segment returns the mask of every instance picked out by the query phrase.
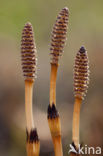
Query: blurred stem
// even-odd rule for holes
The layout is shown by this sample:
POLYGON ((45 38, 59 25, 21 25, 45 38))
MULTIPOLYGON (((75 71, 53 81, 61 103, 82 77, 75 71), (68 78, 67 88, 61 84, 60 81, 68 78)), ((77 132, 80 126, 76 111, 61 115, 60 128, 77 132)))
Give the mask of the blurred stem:
POLYGON ((40 142, 35 142, 31 143, 27 143, 27 156, 39 156, 40 150, 40 142))
POLYGON ((63 156, 62 148, 61 137, 62 136, 55 136, 54 138, 53 136, 53 140, 54 146, 55 156, 63 156))

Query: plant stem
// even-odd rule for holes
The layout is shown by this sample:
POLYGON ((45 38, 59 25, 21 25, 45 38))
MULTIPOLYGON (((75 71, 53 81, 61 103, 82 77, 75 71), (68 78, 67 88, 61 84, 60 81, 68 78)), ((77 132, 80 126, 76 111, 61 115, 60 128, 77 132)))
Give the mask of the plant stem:
POLYGON ((29 81, 25 80, 25 106, 26 120, 27 129, 30 134, 31 129, 35 128, 34 127, 33 115, 32 108, 32 101, 33 87, 33 81, 29 81))
POLYGON ((73 118, 73 122, 72 135, 72 139, 77 149, 78 149, 79 143, 79 129, 80 115, 80 109, 82 100, 78 98, 75 99, 74 107, 73 118))
POLYGON ((37 133, 35 136, 34 126, 33 115, 32 106, 32 102, 33 86, 33 81, 31 81, 25 80, 25 108, 26 118, 27 134, 27 147, 26 145, 27 151, 27 156, 39 156, 40 148, 40 142, 37 138, 37 133))
POLYGON ((56 64, 52 64, 51 62, 51 69, 50 82, 50 103, 51 107, 53 103, 54 104, 56 105, 56 83, 57 75, 58 65, 56 64))
MULTIPOLYGON (((61 127, 60 118, 58 113, 57 110, 53 110, 55 111, 53 113, 51 108, 51 116, 49 113, 50 116, 48 118, 48 122, 51 134, 53 142, 54 148, 55 156, 62 156, 63 154, 62 149, 61 134, 61 127), (55 113, 55 118, 54 116, 55 113)), ((55 108, 55 105, 54 106, 55 108)))
POLYGON ((40 148, 40 142, 35 143, 37 142, 31 143, 27 142, 27 156, 39 156, 40 148))
POLYGON ((63 156, 62 147, 61 136, 62 135, 53 137, 54 148, 55 152, 55 156, 63 156))
POLYGON ((58 64, 55 64, 51 63, 51 68, 50 83, 50 103, 49 108, 50 112, 47 114, 50 115, 50 118, 48 118, 48 122, 52 138, 54 146, 54 148, 55 156, 63 156, 62 148, 61 135, 61 127, 60 118, 56 109, 56 82, 57 76, 58 64))

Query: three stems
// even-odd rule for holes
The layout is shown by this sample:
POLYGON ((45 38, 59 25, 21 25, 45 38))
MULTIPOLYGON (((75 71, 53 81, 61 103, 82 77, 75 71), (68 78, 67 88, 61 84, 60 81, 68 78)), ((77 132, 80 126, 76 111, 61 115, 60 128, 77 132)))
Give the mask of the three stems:
MULTIPOLYGON (((63 50, 65 43, 67 30, 68 18, 68 8, 64 7, 61 11, 58 16, 55 24, 53 28, 52 36, 51 49, 50 47, 51 53, 51 66, 50 87, 50 103, 48 107, 48 121, 54 146, 55 156, 63 156, 62 148, 61 135, 61 126, 59 114, 56 108, 56 82, 58 67, 59 56, 61 56, 63 52, 63 50)), ((26 114, 27 136, 27 155, 30 156, 39 156, 40 147, 40 143, 38 137, 37 131, 34 127, 33 115, 32 108, 32 98, 33 86, 35 77, 36 65, 36 48, 34 42, 32 25, 28 22, 23 29, 22 38, 21 50, 22 56, 22 67, 25 79, 25 110, 26 114)), ((73 120, 72 139, 76 150, 78 150, 79 144, 79 127, 80 113, 80 109, 83 97, 84 97, 88 87, 88 78, 89 74, 88 59, 86 51, 82 46, 76 56, 75 64, 74 81, 75 99, 73 116, 73 120)))

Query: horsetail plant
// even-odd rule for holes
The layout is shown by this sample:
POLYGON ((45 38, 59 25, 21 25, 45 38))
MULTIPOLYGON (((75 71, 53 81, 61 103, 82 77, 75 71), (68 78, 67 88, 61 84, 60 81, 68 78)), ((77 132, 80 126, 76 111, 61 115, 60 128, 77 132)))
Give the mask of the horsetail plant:
POLYGON ((80 109, 82 101, 84 98, 84 97, 86 94, 89 82, 89 64, 87 52, 84 47, 81 47, 79 51, 78 51, 75 59, 74 70, 74 91, 75 101, 74 105, 73 120, 72 134, 72 138, 73 144, 76 150, 78 151, 79 143, 80 145, 79 140, 79 127, 80 113, 80 109))
POLYGON ((58 16, 55 24, 53 28, 51 40, 51 48, 50 46, 51 54, 51 67, 50 84, 50 103, 48 107, 48 122, 52 138, 54 146, 54 148, 55 156, 62 156, 63 154, 62 148, 61 135, 61 126, 59 114, 56 108, 56 82, 58 66, 59 57, 62 55, 64 46, 65 44, 67 31, 68 19, 69 14, 68 7, 67 9, 66 7, 62 9, 58 16))
POLYGON ((23 73, 25 80, 25 107, 26 119, 26 123, 27 141, 27 156, 39 156, 40 142, 38 136, 37 131, 34 125, 33 116, 32 107, 32 103, 33 85, 35 81, 36 73, 37 58, 36 55, 36 46, 35 46, 33 30, 31 23, 27 22, 29 23, 26 23, 22 32, 21 48, 22 66, 23 73))
MULTIPOLYGON (((54 147, 55 156, 63 156, 62 144, 61 137, 61 124, 59 114, 56 107, 56 84, 57 74, 59 63, 59 58, 62 56, 66 39, 68 23, 69 11, 67 7, 66 7, 61 10, 61 11, 57 17, 56 23, 54 24, 52 33, 51 38, 51 45, 50 49, 51 53, 50 52, 51 57, 50 62, 51 66, 50 83, 50 96, 47 114, 48 122, 51 134, 54 147)), ((26 124, 27 144, 26 149, 27 147, 27 156, 39 156, 40 150, 40 143, 37 131, 34 124, 32 106, 33 86, 35 81, 36 75, 37 61, 36 48, 35 44, 34 39, 33 29, 31 23, 30 24, 29 22, 25 24, 22 34, 21 47, 22 67, 25 83, 25 102, 26 124)), ((87 52, 84 47, 81 47, 79 51, 78 51, 75 59, 74 70, 74 95, 75 99, 74 106, 73 118, 72 137, 72 144, 74 147, 77 152, 79 148, 79 132, 80 108, 85 95, 86 95, 87 90, 89 82, 89 64, 87 52)), ((71 156, 77 155, 80 156, 80 154, 76 154, 72 152, 70 155, 71 156)))

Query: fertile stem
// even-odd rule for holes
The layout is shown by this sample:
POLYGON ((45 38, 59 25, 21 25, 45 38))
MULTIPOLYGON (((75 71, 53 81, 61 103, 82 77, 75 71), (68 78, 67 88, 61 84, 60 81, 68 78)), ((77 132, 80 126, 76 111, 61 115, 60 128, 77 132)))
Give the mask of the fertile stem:
POLYGON ((50 82, 50 103, 51 107, 53 103, 54 104, 56 105, 56 83, 57 75, 58 65, 54 64, 51 64, 51 69, 50 82))
POLYGON ((54 147, 55 156, 62 156, 63 154, 62 149, 61 134, 61 126, 59 114, 54 104, 53 103, 51 107, 49 104, 48 109, 48 122, 52 138, 54 147))
POLYGON ((26 119, 26 123, 28 132, 32 131, 30 130, 34 128, 33 114, 32 109, 32 99, 33 85, 33 81, 26 81, 25 79, 25 107, 26 119))
POLYGON ((37 130, 34 127, 33 115, 32 108, 32 103, 33 85, 34 80, 35 82, 36 72, 36 66, 37 62, 36 53, 36 48, 34 40, 33 28, 30 22, 26 23, 22 32, 21 48, 22 66, 23 73, 25 80, 25 104, 26 122, 27 140, 27 156, 37 156, 39 155, 40 147, 40 142, 38 138, 37 130))
POLYGON ((37 143, 27 143, 27 156, 39 156, 40 150, 40 142, 39 144, 37 143))
POLYGON ((86 95, 87 90, 89 81, 89 70, 88 59, 87 52, 83 46, 79 49, 79 50, 76 55, 74 67, 74 87, 75 101, 74 105, 73 120, 72 138, 73 143, 76 149, 77 150, 78 150, 79 144, 80 143, 79 140, 79 130, 80 114, 80 109, 82 101, 83 100, 85 95, 86 95))
POLYGON ((28 130, 27 132, 26 130, 27 134, 27 147, 26 145, 27 151, 27 156, 39 156, 40 150, 40 142, 38 137, 37 130, 36 129, 32 129, 29 134, 28 130))
POLYGON ((75 99, 74 108, 73 117, 73 121, 72 134, 72 140, 74 143, 77 149, 78 149, 79 143, 79 129, 80 115, 80 109, 82 100, 77 98, 75 99))
POLYGON ((64 7, 66 8, 63 8, 57 17, 57 19, 53 27, 53 29, 51 39, 51 48, 50 46, 51 54, 51 67, 50 84, 50 103, 48 107, 48 122, 52 138, 54 146, 55 156, 63 156, 62 148, 61 135, 61 127, 60 118, 56 108, 56 81, 57 77, 58 63, 59 59, 63 52, 64 47, 66 39, 67 29, 68 21, 68 17, 69 11, 68 13, 68 8, 64 7))
POLYGON ((27 149, 27 156, 39 156, 40 148, 40 140, 39 142, 37 131, 34 127, 33 115, 32 106, 32 101, 33 85, 33 81, 31 81, 25 80, 25 106, 26 118, 27 134, 27 147, 26 145, 27 149))
POLYGON ((63 156, 62 146, 61 137, 62 136, 56 136, 58 137, 53 137, 54 151, 55 149, 54 153, 55 151, 55 156, 63 156))

